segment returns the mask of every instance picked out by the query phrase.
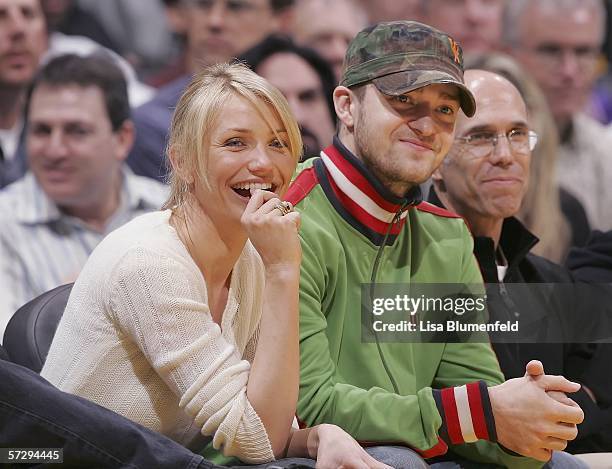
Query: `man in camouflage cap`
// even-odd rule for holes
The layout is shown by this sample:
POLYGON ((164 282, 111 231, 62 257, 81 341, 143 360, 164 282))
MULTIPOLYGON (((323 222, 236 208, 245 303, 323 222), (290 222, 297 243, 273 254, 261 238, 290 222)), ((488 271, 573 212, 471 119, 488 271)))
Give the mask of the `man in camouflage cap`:
POLYGON ((458 43, 451 37, 426 25, 414 22, 407 26, 407 21, 397 23, 384 23, 362 30, 353 40, 346 52, 343 74, 340 85, 349 88, 372 82, 381 93, 393 96, 401 95, 434 83, 453 84, 458 88, 461 108, 468 117, 474 116, 475 102, 472 94, 463 82, 463 66, 462 51, 458 43))
POLYGON ((468 116, 475 114, 475 99, 464 84, 461 46, 444 33, 418 22, 402 21, 376 24, 360 32, 348 47, 341 81, 333 96, 339 125, 337 137, 319 156, 304 162, 286 197, 302 214, 301 236, 303 253, 300 286, 300 330, 301 376, 297 416, 305 424, 336 423, 361 442, 402 445, 402 449, 382 446, 369 451, 393 467, 425 467, 424 459, 445 455, 450 446, 452 457, 516 468, 540 467, 542 463, 516 453, 547 461, 551 454, 547 424, 559 421, 568 422, 565 440, 556 439, 554 449, 575 436, 576 425, 583 417, 579 408, 563 405, 546 395, 547 389, 573 393, 579 386, 562 378, 546 376, 539 361, 529 363, 527 376, 505 382, 489 343, 402 343, 402 331, 386 342, 379 339, 376 321, 362 321, 362 285, 367 284, 414 284, 425 283, 478 284, 483 281, 472 253, 472 239, 462 218, 422 202, 419 184, 427 180, 442 161, 453 141, 456 120, 461 111, 468 116), (498 442, 517 453, 503 450, 498 442))

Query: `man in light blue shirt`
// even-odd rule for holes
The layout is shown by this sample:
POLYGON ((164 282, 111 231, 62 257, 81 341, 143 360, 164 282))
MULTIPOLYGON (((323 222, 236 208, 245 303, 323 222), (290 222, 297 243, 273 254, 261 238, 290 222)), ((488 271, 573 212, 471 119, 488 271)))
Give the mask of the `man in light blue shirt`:
POLYGON ((15 310, 34 297, 58 285, 74 281, 90 253, 106 234, 138 215, 159 208, 166 198, 166 187, 154 181, 133 175, 124 163, 134 139, 126 86, 122 73, 107 57, 94 55, 87 57, 65 55, 52 60, 39 73, 35 79, 29 103, 26 142, 30 172, 0 192, 0 331, 1 335, 15 310))

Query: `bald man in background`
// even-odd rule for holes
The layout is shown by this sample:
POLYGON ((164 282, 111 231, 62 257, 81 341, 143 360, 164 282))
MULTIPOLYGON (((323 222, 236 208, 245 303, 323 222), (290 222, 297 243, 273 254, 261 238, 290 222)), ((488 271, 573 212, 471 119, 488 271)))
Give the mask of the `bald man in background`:
MULTIPOLYGON (((487 286, 487 303, 491 322, 520 319, 522 332, 512 342, 494 340, 492 345, 506 379, 523 376, 525 364, 534 359, 540 360, 549 374, 565 376, 583 386, 570 396, 585 412, 585 422, 579 426, 577 439, 568 443, 570 451, 582 448, 598 451, 612 449, 609 434, 612 423, 612 415, 606 410, 610 403, 610 387, 602 377, 607 373, 598 364, 601 351, 596 344, 581 344, 554 328, 561 324, 563 331, 587 331, 590 325, 600 332, 602 325, 592 319, 606 300, 596 300, 595 291, 572 285, 574 280, 566 269, 530 252, 539 240, 515 217, 522 205, 529 181, 531 153, 537 142, 537 135, 530 127, 525 102, 516 87, 501 75, 481 70, 468 70, 465 74, 466 84, 476 98, 476 113, 471 119, 460 113, 457 121, 455 141, 443 163, 433 175, 433 187, 428 201, 457 213, 465 219, 474 238, 474 253, 487 286), (547 296, 537 284, 558 284, 561 288, 547 296), (577 298, 584 293, 594 300, 592 306, 577 298), (537 341, 528 334, 538 337, 537 341)), ((572 457, 554 452, 553 463, 572 457)))

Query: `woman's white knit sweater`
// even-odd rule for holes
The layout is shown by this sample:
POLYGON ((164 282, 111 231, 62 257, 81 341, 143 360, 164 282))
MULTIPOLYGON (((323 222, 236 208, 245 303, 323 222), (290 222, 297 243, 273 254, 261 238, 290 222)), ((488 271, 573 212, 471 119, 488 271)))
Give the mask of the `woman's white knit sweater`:
POLYGON ((261 314, 265 279, 262 261, 249 241, 233 269, 227 303, 220 327, 213 321, 209 310, 206 285, 203 276, 169 222, 171 212, 167 210, 140 216, 109 235, 93 252, 74 286, 41 374, 60 389, 89 399, 151 429, 155 430, 186 446, 193 445, 199 435, 214 435, 213 444, 227 456, 235 456, 247 462, 266 462, 274 459, 271 445, 261 420, 247 399, 246 390, 250 367, 254 357, 261 314))

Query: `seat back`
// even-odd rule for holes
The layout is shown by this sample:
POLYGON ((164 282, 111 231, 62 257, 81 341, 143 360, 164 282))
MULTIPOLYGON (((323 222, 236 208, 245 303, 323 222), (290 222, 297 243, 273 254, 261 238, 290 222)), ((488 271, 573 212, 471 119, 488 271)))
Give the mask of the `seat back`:
POLYGON ((10 320, 4 334, 3 345, 12 362, 28 368, 38 373, 42 368, 56 330, 67 303, 73 284, 66 284, 44 293, 19 308, 10 320))
POLYGON ((8 354, 2 345, 0 345, 0 360, 10 361, 8 354))

